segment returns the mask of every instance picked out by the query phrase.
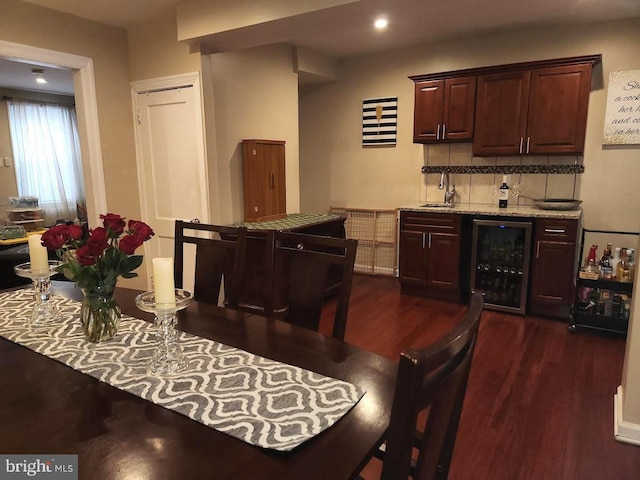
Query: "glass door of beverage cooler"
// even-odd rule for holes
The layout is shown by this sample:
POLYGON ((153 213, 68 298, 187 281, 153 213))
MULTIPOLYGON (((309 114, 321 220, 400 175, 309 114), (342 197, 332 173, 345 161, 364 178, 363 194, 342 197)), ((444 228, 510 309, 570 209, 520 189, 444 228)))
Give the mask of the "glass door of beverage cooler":
POLYGON ((486 220, 473 220, 473 229, 471 290, 484 290, 485 302, 485 308, 510 312, 524 315, 526 307, 530 248, 532 226, 531 222, 517 222, 486 220))

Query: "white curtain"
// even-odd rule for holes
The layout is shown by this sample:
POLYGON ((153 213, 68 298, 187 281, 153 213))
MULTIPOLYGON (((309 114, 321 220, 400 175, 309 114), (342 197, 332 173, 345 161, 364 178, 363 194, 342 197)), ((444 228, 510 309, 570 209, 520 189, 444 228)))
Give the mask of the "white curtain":
POLYGON ((75 109, 67 106, 13 101, 8 101, 9 122, 18 192, 21 196, 38 196, 46 226, 52 224, 58 219, 73 220, 78 216, 78 207, 84 210, 85 198, 81 158, 77 128, 75 109))

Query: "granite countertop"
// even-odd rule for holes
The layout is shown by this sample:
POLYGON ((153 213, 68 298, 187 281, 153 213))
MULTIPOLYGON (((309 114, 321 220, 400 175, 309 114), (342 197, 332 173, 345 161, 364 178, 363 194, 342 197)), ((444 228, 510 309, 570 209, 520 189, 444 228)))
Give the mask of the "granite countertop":
POLYGON ((582 213, 582 209, 570 210, 545 210, 532 206, 509 206, 506 208, 500 208, 496 205, 480 204, 455 204, 454 207, 427 207, 421 206, 426 202, 422 202, 399 207, 403 211, 411 211, 437 213, 452 213, 457 214, 480 215, 514 217, 549 218, 572 219, 579 219, 582 213))

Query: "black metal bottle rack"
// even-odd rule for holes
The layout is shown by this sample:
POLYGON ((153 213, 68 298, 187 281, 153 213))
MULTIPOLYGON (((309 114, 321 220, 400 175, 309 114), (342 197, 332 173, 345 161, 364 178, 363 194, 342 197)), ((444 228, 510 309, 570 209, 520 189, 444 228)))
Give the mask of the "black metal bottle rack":
MULTIPOLYGON (((587 302, 580 302, 578 298, 581 288, 588 289, 610 291, 613 297, 624 294, 631 298, 633 291, 633 283, 602 279, 594 280, 577 277, 576 283, 577 291, 571 314, 571 320, 569 326, 569 331, 574 332, 578 329, 585 329, 600 333, 621 336, 626 336, 627 332, 629 319, 621 312, 614 309, 610 312, 602 312, 586 309, 587 302)), ((602 230, 582 229, 579 262, 582 262, 585 246, 585 235, 589 233, 638 236, 638 232, 631 232, 602 230)))

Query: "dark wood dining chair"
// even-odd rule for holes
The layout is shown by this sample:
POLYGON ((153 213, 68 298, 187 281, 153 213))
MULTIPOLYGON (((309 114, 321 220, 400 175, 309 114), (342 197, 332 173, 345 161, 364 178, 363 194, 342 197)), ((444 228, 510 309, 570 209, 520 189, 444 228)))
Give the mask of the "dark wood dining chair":
POLYGON ((448 475, 468 380, 484 300, 481 292, 475 292, 472 296, 469 309, 460 322, 439 341, 423 349, 411 349, 401 353, 388 432, 385 443, 377 456, 383 460, 381 480, 405 480, 410 477, 419 480, 445 480, 448 475), (419 414, 427 409, 426 420, 417 425, 419 414), (413 458, 414 449, 417 449, 417 458, 413 458))
POLYGON ((193 298, 201 303, 218 304, 221 288, 224 284, 224 307, 237 308, 239 289, 242 279, 243 264, 245 256, 247 230, 243 227, 232 227, 188 222, 177 220, 175 224, 174 279, 176 288, 183 288, 184 282, 184 259, 185 245, 192 244, 196 245, 194 288, 193 298), (185 231, 209 232, 206 236, 187 235, 185 231))
POLYGON ((325 298, 333 293, 337 292, 337 303, 332 333, 333 338, 344 339, 350 298, 357 245, 357 240, 277 231, 268 232, 268 243, 273 246, 273 262, 271 278, 271 292, 266 300, 266 316, 277 318, 293 324, 317 331, 325 298))

